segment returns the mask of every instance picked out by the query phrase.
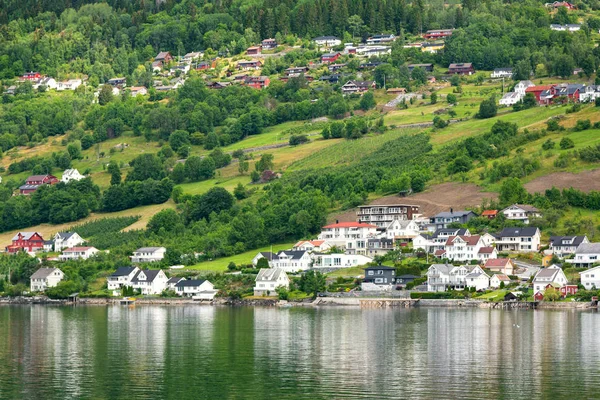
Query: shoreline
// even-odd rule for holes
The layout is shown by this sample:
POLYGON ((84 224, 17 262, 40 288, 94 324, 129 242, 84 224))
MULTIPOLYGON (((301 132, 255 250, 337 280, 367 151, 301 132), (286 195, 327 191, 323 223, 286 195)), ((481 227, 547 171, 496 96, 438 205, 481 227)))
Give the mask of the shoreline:
POLYGON ((75 302, 68 300, 53 300, 46 297, 39 296, 37 297, 6 297, 0 298, 0 306, 7 305, 17 305, 96 306, 118 305, 125 306, 150 306, 154 305, 169 306, 253 306, 289 308, 294 307, 358 307, 362 309, 399 308, 474 308, 512 310, 516 309, 529 310, 593 310, 599 308, 587 302, 491 302, 483 300, 429 299, 367 298, 319 297, 313 301, 291 302, 274 299, 252 299, 246 300, 240 299, 236 300, 221 298, 213 300, 199 300, 175 298, 157 298, 137 299, 132 303, 122 303, 122 298, 80 298, 75 302))

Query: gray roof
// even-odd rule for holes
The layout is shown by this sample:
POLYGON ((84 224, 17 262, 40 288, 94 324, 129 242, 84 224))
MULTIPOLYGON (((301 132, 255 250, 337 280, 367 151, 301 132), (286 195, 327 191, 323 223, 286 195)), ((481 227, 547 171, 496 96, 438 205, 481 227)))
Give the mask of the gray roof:
POLYGON ((144 247, 136 250, 135 251, 137 254, 138 252, 145 253, 152 253, 158 250, 164 248, 162 247, 144 247))
POLYGON ((110 275, 112 277, 127 276, 137 268, 135 267, 119 267, 114 273, 110 275))
POLYGON ((384 266, 386 265, 383 265, 379 266, 373 266, 365 268, 365 270, 391 270, 395 271, 395 269, 394 267, 384 266))
POLYGON ((178 287, 197 287, 201 285, 206 281, 204 280, 182 280, 175 285, 178 287))
POLYGON ((268 269, 261 269, 258 274, 256 278, 256 281, 275 281, 279 279, 279 277, 286 274, 282 269, 278 268, 270 268, 268 269))
POLYGON ((533 236, 537 233, 538 229, 537 227, 524 227, 522 228, 505 228, 496 236, 501 237, 528 237, 533 236))
POLYGON ((582 243, 577 247, 576 254, 600 254, 600 243, 582 243))
POLYGON ((171 277, 167 282, 167 284, 175 284, 186 279, 179 277, 171 277))
POLYGON ((439 271, 442 273, 447 274, 451 273, 450 272, 454 267, 453 265, 445 264, 432 264, 430 268, 433 267, 434 267, 439 271))
POLYGON ((279 258, 277 254, 270 252, 260 252, 261 255, 268 260, 278 260, 278 258, 279 258))
MULTIPOLYGON (((22 235, 24 240, 29 240, 33 235, 37 233, 38 232, 19 232, 12 238, 13 242, 14 240, 18 240, 18 235, 20 234, 22 235)), ((41 237, 41 234, 40 235, 41 237)))
POLYGON ((543 268, 539 270, 539 271, 535 276, 534 281, 538 279, 539 278, 548 278, 553 279, 557 273, 562 269, 558 268, 543 268))
POLYGON ((551 236, 550 238, 550 242, 553 247, 570 246, 579 246, 583 241, 586 237, 587 236, 551 236), (566 244, 562 244, 563 240, 567 240, 571 242, 571 243, 566 244))
POLYGON ((290 259, 294 260, 298 260, 302 258, 307 252, 305 251, 293 251, 283 250, 285 251, 281 251, 277 254, 278 258, 281 254, 283 254, 287 255, 290 259))
POLYGON ((60 271, 58 268, 40 268, 32 275, 30 279, 45 279, 48 277, 57 270, 60 271))
POLYGON ((503 211, 508 209, 512 207, 517 207, 527 212, 536 212, 540 211, 535 207, 531 205, 523 204, 512 204, 512 205, 504 209, 503 211))
POLYGON ((442 236, 462 236, 466 235, 467 231, 467 229, 463 228, 440 228, 435 231, 433 235, 431 235, 431 238, 436 238, 440 237, 444 233, 448 234, 442 236))
POLYGON ((161 271, 162 270, 141 270, 136 273, 136 274, 132 280, 132 283, 139 282, 150 282, 154 281, 154 280, 161 271), (146 274, 146 280, 139 280, 139 275, 143 272, 145 276, 146 274))
POLYGON ((441 212, 435 215, 433 218, 442 218, 461 217, 466 216, 472 213, 474 214, 474 212, 473 211, 459 210, 460 211, 445 212, 441 212))
POLYGON ((61 239, 66 240, 70 238, 71 237, 77 233, 75 232, 58 232, 57 234, 61 239))

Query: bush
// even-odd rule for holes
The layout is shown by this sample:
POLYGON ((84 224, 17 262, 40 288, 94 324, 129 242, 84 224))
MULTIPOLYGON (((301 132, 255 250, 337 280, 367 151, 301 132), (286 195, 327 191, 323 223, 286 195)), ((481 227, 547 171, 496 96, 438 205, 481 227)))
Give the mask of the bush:
POLYGON ((449 123, 438 116, 435 116, 433 120, 433 124, 435 128, 440 129, 445 128, 449 123))
POLYGON ((564 129, 563 127, 559 125, 558 121, 554 119, 550 119, 552 120, 547 121, 547 130, 552 132, 556 131, 560 131, 564 129))
POLYGON ((449 299, 453 298, 453 294, 450 292, 414 292, 412 293, 411 294, 411 299, 449 299))
POLYGON ((542 144, 542 149, 545 150, 549 150, 554 149, 555 145, 555 142, 550 139, 549 139, 542 144))
POLYGON ((289 144, 292 146, 294 146, 308 142, 309 140, 306 134, 300 134, 298 135, 292 135, 289 140, 289 144))
POLYGON ((448 94, 446 98, 448 103, 451 104, 456 104, 457 102, 457 98, 455 94, 448 94))
POLYGON ((564 150, 565 149, 569 149, 574 147, 574 143, 572 139, 565 137, 560 141, 560 148, 564 150))
POLYGON ((584 120, 577 120, 576 124, 574 128, 575 131, 581 131, 589 129, 592 127, 591 121, 588 119, 584 120))
POLYGON ((600 107, 600 97, 597 97, 595 100, 595 105, 596 107, 600 107))

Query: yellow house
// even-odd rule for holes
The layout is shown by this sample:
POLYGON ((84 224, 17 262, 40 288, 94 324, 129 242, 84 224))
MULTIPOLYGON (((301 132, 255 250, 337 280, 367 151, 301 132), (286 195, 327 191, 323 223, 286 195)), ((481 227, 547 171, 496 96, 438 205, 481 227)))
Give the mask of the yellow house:
POLYGON ((430 43, 424 42, 426 43, 422 43, 422 45, 421 49, 423 52, 436 53, 444 48, 444 42, 436 42, 430 43))

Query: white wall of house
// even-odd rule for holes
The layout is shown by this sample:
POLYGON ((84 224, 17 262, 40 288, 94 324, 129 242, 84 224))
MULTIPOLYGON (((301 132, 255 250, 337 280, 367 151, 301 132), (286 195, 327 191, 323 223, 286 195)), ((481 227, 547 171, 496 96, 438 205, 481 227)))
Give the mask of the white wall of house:
POLYGON ((355 254, 344 254, 338 253, 336 254, 321 254, 315 255, 313 267, 316 268, 345 268, 358 266, 365 265, 372 262, 372 258, 363 255, 355 254))
POLYGON ((137 290, 140 290, 143 295, 161 294, 166 288, 167 284, 168 278, 162 270, 161 270, 152 281, 146 280, 142 280, 143 277, 140 275, 144 272, 142 270, 138 276, 138 281, 132 283, 132 287, 137 290))
POLYGON ((580 272, 581 283, 585 288, 586 290, 599 289, 600 287, 600 267, 596 267, 580 272))
POLYGON ((555 267, 547 267, 550 268, 559 270, 556 275, 552 278, 541 278, 536 275, 533 281, 533 293, 541 292, 543 293, 545 289, 548 284, 555 284, 561 287, 568 283, 566 276, 561 268, 555 267))
POLYGON ((112 290, 115 295, 114 291, 118 291, 124 286, 131 286, 131 281, 140 269, 135 267, 129 275, 115 277, 110 275, 107 279, 107 286, 108 290, 112 290))
POLYGON ((290 256, 287 256, 285 252, 281 252, 278 254, 278 258, 269 262, 269 266, 272 268, 280 268, 286 272, 292 272, 303 271, 309 269, 312 263, 312 259, 309 253, 305 252, 300 259, 294 259, 290 256))
POLYGON ((31 279, 30 284, 30 290, 34 292, 39 292, 44 291, 48 288, 56 287, 60 281, 64 278, 64 273, 60 269, 56 268, 50 275, 45 278, 39 279, 31 279))
POLYGON ((87 259, 95 255, 99 252, 97 248, 92 247, 85 250, 80 250, 64 252, 58 257, 61 261, 81 259, 87 259))
POLYGON ((197 298, 203 300, 213 300, 217 292, 211 282, 205 280, 201 285, 197 286, 180 286, 176 287, 176 292, 179 296, 188 297, 192 297, 197 298))
POLYGON ((166 252, 166 248, 161 247, 153 251, 136 251, 133 253, 132 262, 153 262, 160 261, 163 259, 166 252))
POLYGON ((54 236, 54 251, 61 251, 66 248, 76 247, 84 243, 83 237, 82 239, 79 234, 75 233, 65 240, 62 239, 58 233, 54 236))

